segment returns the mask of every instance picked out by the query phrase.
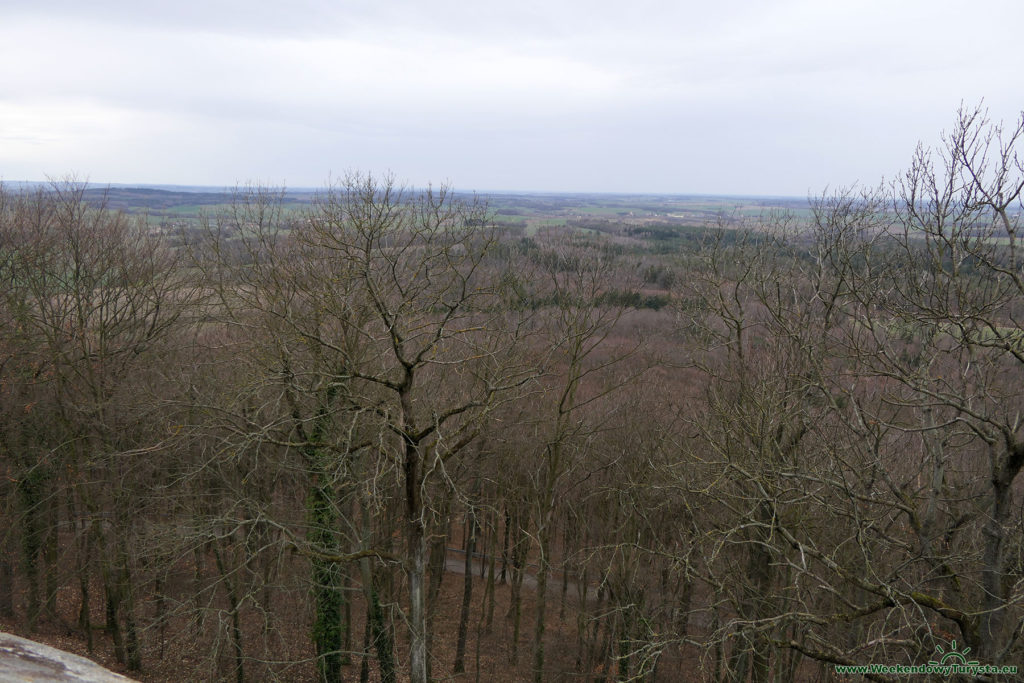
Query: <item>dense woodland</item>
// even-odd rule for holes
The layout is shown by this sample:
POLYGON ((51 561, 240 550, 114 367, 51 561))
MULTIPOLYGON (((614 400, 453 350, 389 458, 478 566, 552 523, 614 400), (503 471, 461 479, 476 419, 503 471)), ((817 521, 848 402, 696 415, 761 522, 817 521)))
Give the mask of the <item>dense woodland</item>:
POLYGON ((823 194, 805 214, 777 211, 688 228, 625 218, 536 231, 494 220, 487 205, 454 197, 447 189, 407 190, 388 179, 353 174, 299 208, 266 187, 241 190, 228 210, 204 213, 192 229, 171 234, 96 201, 76 182, 0 193, 0 577, 0 622, 9 630, 79 649, 142 680, 311 681, 747 681, 834 680, 834 664, 925 663, 954 640, 984 664, 1018 664, 1024 651, 1024 519, 1020 472, 1024 464, 1024 264, 1020 261, 1024 119, 1006 130, 965 109, 938 150, 920 149, 895 184, 823 194))

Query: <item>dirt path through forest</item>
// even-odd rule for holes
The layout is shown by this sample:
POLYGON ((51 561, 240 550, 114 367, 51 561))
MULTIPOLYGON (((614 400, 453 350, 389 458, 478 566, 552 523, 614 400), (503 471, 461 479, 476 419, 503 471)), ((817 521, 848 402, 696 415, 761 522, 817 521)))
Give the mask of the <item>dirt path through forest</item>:
MULTIPOLYGON (((446 571, 461 575, 465 574, 465 551, 461 549, 448 547, 446 557, 446 571)), ((548 579, 547 591, 548 595, 560 595, 562 588, 562 574, 552 571, 548 579)), ((480 578, 482 570, 486 575, 486 567, 484 563, 487 557, 480 553, 475 553, 472 561, 473 575, 480 578)), ((535 591, 537 587, 537 578, 535 573, 524 571, 523 586, 535 591)), ((571 580, 566 584, 566 592, 567 598, 578 599, 580 594, 578 583, 571 580)), ((596 595, 596 590, 592 588, 588 592, 587 600, 593 600, 596 595)), ((500 559, 496 559, 495 575, 500 572, 500 559)), ((508 572, 512 571, 510 566, 508 572)))

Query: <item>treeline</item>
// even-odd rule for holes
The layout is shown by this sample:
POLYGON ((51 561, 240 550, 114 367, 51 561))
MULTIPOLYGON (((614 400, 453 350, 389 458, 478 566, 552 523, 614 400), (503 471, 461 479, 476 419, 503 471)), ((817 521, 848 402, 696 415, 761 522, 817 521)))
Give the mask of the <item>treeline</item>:
POLYGON ((1003 132, 966 110, 936 157, 922 151, 896 186, 821 197, 808 221, 781 213, 688 240, 670 255, 633 251, 610 236, 561 231, 509 235, 489 220, 486 207, 458 201, 445 190, 408 194, 388 180, 353 175, 300 212, 285 207, 280 192, 252 188, 186 236, 154 235, 135 219, 89 202, 74 184, 0 196, 0 494, 6 524, 0 540, 0 619, 26 632, 75 634, 85 647, 153 680, 489 680, 830 680, 836 664, 923 664, 956 643, 984 664, 1014 664, 1024 648, 1024 510, 1021 505, 1023 359, 1019 347, 1024 275, 1017 259, 1021 208, 1020 128, 1003 132))

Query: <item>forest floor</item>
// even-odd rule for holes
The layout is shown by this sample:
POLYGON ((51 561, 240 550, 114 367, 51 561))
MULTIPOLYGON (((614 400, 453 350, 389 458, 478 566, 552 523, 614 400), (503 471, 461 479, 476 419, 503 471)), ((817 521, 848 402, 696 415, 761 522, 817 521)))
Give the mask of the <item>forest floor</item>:
MULTIPOLYGON (((511 586, 496 582, 492 628, 486 629, 480 616, 484 614, 485 580, 481 579, 481 559, 474 559, 473 601, 467 639, 464 674, 452 674, 464 583, 465 561, 463 551, 450 549, 434 615, 433 678, 439 681, 480 681, 500 683, 530 680, 537 578, 528 568, 523 578, 518 656, 513 655, 513 620, 509 614, 511 586)), ((105 631, 94 626, 94 648, 89 653, 86 638, 74 626, 77 616, 77 595, 69 589, 58 594, 57 619, 42 619, 30 635, 19 620, 0 619, 0 629, 94 660, 103 666, 146 683, 179 683, 185 681, 234 680, 227 646, 221 646, 222 652, 211 654, 197 640, 194 648, 182 647, 188 641, 175 637, 174 644, 160 655, 156 633, 143 633, 143 671, 129 672, 115 660, 112 643, 105 631)), ((554 572, 549 580, 548 611, 545 640, 547 681, 579 680, 578 664, 579 646, 576 618, 579 591, 576 582, 566 581, 565 608, 562 607, 562 576, 554 572)), ((274 641, 303 644, 298 651, 290 653, 289 660, 302 662, 291 666, 247 661, 246 680, 312 682, 317 680, 310 652, 301 651, 308 647, 308 615, 293 615, 291 619, 278 620, 274 641)), ((353 657, 345 669, 344 680, 359 680, 362 658, 359 653, 365 622, 360 609, 353 609, 353 657)), ((400 680, 407 678, 403 666, 407 659, 407 647, 399 624, 395 653, 400 680)), ((368 659, 369 681, 380 681, 375 658, 368 659)), ((103 624, 102 616, 97 614, 94 624, 103 624)))

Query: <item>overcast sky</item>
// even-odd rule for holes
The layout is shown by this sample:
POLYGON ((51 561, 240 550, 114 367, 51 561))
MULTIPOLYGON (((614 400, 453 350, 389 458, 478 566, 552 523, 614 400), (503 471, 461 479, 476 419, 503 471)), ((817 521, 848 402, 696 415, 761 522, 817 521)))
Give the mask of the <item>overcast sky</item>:
POLYGON ((0 179, 33 180, 72 173, 95 182, 231 185, 251 181, 315 187, 347 171, 391 172, 411 184, 450 182, 461 190, 521 190, 806 195, 830 186, 877 182, 905 168, 918 141, 934 146, 961 104, 984 100, 993 118, 1012 122, 1024 106, 1024 3, 1019 0, 807 0, 633 2, 595 0, 563 2, 280 0, 141 2, 137 0, 0 0, 0 179))

